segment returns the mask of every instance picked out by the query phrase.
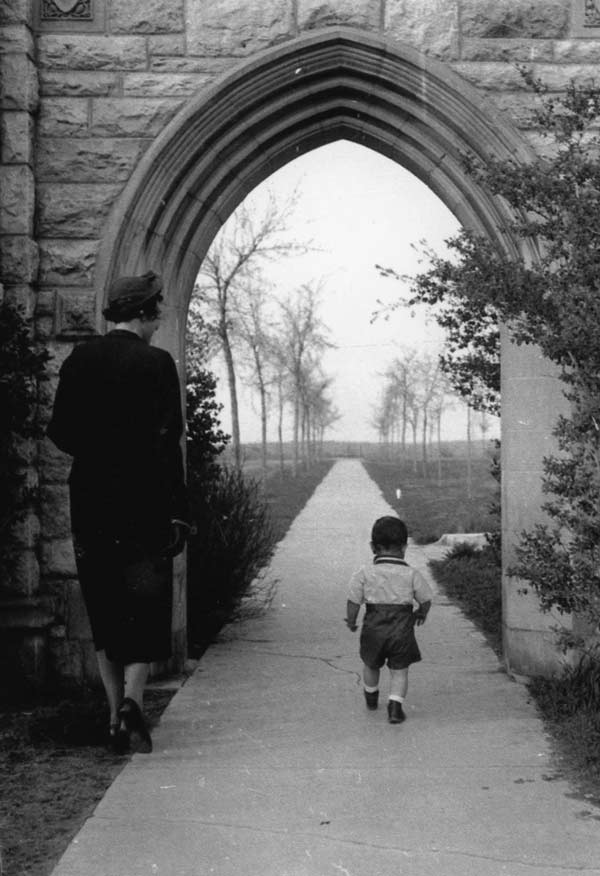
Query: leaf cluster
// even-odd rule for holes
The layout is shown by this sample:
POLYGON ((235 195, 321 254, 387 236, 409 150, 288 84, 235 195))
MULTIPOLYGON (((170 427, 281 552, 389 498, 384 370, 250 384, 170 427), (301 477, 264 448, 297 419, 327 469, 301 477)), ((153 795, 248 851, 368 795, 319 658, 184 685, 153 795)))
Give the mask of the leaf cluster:
POLYGON ((24 488, 25 478, 25 461, 23 449, 26 442, 38 436, 39 428, 35 418, 35 410, 37 402, 37 383, 44 375, 47 361, 51 357, 47 350, 39 348, 32 337, 31 324, 20 309, 5 299, 0 304, 0 537, 0 575, 8 572, 15 550, 12 535, 13 528, 25 510, 31 498, 24 488))
POLYGON ((451 255, 445 259, 429 253, 431 268, 411 280, 410 307, 422 302, 435 308, 435 318, 448 332, 448 347, 441 360, 454 385, 476 407, 493 410, 499 403, 499 323, 506 324, 511 339, 519 344, 534 342, 556 367, 569 405, 568 412, 558 418, 554 432, 559 453, 544 460, 544 509, 550 521, 522 534, 515 573, 529 581, 540 597, 543 609, 585 613, 597 624, 600 620, 600 303, 600 233, 595 220, 600 208, 600 91, 594 83, 582 86, 572 83, 563 95, 547 97, 543 84, 524 74, 541 103, 534 117, 549 146, 543 154, 524 164, 513 160, 489 160, 484 164, 472 156, 465 157, 465 170, 505 207, 506 220, 499 236, 518 241, 519 252, 506 253, 488 239, 464 230, 447 243, 451 255))

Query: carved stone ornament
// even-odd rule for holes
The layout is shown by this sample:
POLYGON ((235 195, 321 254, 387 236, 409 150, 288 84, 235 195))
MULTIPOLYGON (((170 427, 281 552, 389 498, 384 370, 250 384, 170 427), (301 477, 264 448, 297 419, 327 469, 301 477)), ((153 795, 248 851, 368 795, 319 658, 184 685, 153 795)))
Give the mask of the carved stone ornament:
POLYGON ((585 0, 584 27, 600 27, 600 0, 585 0))
POLYGON ((89 21, 93 20, 93 0, 41 0, 41 21, 55 21, 59 20, 68 21, 89 21))

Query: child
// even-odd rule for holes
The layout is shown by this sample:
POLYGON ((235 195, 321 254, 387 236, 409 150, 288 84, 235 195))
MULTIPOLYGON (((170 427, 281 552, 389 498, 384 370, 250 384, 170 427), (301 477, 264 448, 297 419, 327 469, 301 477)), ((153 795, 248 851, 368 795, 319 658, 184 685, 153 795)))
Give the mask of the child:
POLYGON ((361 604, 365 603, 366 608, 360 639, 360 655, 363 662, 364 693, 368 709, 377 709, 380 669, 387 660, 391 676, 391 687, 388 704, 388 718, 391 724, 401 723, 406 718, 402 706, 408 688, 408 668, 410 664, 422 660, 414 633, 414 626, 423 624, 431 607, 432 593, 430 586, 421 573, 408 566, 404 559, 408 537, 406 525, 398 517, 384 516, 375 521, 371 535, 371 548, 374 555, 373 566, 360 568, 351 578, 348 594, 346 624, 354 632, 357 628, 356 621, 361 604), (417 610, 413 610, 414 601, 420 606, 417 610))

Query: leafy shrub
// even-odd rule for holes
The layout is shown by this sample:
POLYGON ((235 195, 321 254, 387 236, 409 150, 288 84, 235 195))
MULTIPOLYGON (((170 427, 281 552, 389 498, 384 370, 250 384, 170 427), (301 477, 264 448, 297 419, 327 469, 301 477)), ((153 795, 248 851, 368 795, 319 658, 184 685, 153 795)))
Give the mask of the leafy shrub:
POLYGON ((189 639, 192 656, 199 656, 225 623, 232 618, 252 582, 271 557, 274 541, 269 515, 257 482, 245 478, 238 469, 221 468, 216 476, 205 483, 201 489, 191 494, 192 512, 197 532, 191 537, 188 547, 188 597, 189 639))
POLYGON ((0 304, 0 536, 0 580, 4 580, 5 576, 10 570, 15 551, 11 532, 31 501, 31 497, 24 488, 25 474, 25 463, 21 447, 26 440, 36 437, 37 431, 34 414, 37 397, 37 380, 43 376, 49 355, 47 351, 38 349, 31 336, 30 323, 19 309, 5 299, 0 304))

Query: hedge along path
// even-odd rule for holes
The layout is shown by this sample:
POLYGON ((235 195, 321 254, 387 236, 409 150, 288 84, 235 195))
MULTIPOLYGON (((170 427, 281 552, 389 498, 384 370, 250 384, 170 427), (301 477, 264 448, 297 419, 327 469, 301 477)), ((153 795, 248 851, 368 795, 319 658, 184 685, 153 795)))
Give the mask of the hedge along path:
MULTIPOLYGON (((465 876, 600 873, 600 836, 595 817, 554 770, 542 725, 523 687, 510 680, 483 638, 457 608, 437 594, 428 622, 417 632, 425 660, 411 668, 405 725, 388 725, 385 708, 367 713, 361 693, 357 638, 343 625, 347 580, 356 566, 369 558, 368 538, 374 518, 392 512, 358 460, 338 460, 278 547, 269 572, 281 582, 271 609, 264 616, 231 628, 207 651, 194 675, 172 700, 155 735, 155 754, 135 757, 119 776, 54 871, 54 876, 140 876, 148 874, 280 876, 284 874, 389 876, 408 871, 413 876, 465 876)), ((426 573, 427 557, 441 554, 442 548, 410 546, 407 559, 426 573)))

